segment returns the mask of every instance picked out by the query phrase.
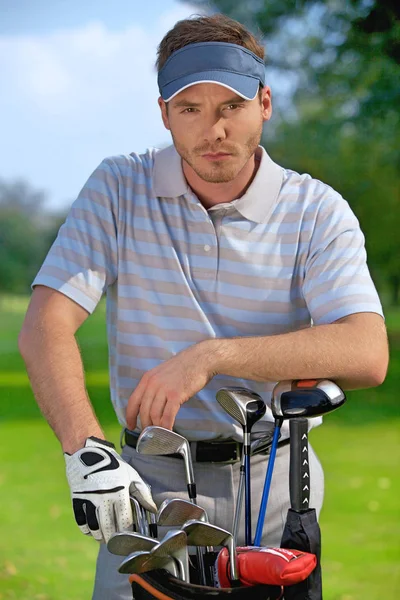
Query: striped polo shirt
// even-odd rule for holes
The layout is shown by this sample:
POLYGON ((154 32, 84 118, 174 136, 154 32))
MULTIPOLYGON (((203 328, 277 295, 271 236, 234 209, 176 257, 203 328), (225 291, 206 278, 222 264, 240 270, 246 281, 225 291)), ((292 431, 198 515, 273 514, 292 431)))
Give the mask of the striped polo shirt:
MULTIPOLYGON (((306 174, 301 175, 274 163, 261 146, 256 151, 259 169, 243 197, 206 210, 188 185, 183 173, 180 157, 173 145, 161 150, 152 148, 140 155, 135 153, 106 158, 90 177, 73 205, 31 287, 40 284, 58 290, 92 313, 104 293, 107 297, 107 326, 111 398, 120 424, 125 426, 125 411, 128 399, 143 374, 187 347, 209 338, 276 335, 331 322, 356 312, 374 312, 382 315, 382 308, 367 267, 363 236, 357 220, 346 201, 330 187, 306 174)), ((219 374, 179 409, 174 429, 191 440, 242 438, 242 427, 233 422, 216 401, 216 392, 221 386, 237 385, 247 387, 260 394, 269 406, 274 382, 257 382, 219 374)), ((271 412, 268 408, 264 419, 253 428, 261 432, 265 421, 273 421, 271 412)))

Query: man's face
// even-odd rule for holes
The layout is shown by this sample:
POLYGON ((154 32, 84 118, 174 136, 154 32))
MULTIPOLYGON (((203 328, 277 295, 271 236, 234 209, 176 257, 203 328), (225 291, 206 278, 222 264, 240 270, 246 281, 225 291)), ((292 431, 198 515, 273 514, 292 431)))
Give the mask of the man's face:
POLYGON ((200 83, 192 86, 182 91, 167 104, 159 97, 159 102, 165 127, 170 130, 176 149, 182 158, 202 180, 212 183, 222 183, 233 181, 254 153, 261 139, 263 123, 270 118, 272 112, 270 91, 268 87, 263 88, 261 99, 258 94, 252 101, 245 100, 230 90, 220 85, 212 83, 200 83))

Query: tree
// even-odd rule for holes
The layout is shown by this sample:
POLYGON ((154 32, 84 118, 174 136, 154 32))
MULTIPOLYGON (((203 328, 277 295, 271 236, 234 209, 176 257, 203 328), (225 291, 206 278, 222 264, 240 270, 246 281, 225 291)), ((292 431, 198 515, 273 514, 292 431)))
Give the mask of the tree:
MULTIPOLYGON (((393 301, 399 303, 400 283, 400 255, 396 236, 400 226, 399 194, 400 186, 400 153, 398 141, 400 137, 400 85, 400 5, 392 0, 240 0, 213 0, 214 9, 242 22, 267 42, 267 74, 289 81, 291 92, 287 93, 288 85, 278 98, 280 107, 272 125, 268 124, 264 141, 274 159, 286 166, 301 172, 307 172, 337 188, 350 203, 366 236, 370 267, 376 282, 381 288, 390 286, 393 301)), ((191 0, 191 4, 208 9, 210 2, 191 0)))
POLYGON ((33 190, 28 183, 20 180, 10 183, 0 180, 0 292, 26 293, 48 250, 55 236, 55 216, 45 210, 45 194, 41 191, 33 190))

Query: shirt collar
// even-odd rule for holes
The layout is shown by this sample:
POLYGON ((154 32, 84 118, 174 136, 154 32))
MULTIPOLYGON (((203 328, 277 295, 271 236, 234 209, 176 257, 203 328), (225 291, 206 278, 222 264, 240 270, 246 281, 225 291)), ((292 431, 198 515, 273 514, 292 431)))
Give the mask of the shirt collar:
MULTIPOLYGON (((231 203, 246 219, 260 223, 266 223, 277 201, 283 180, 283 168, 273 162, 263 147, 259 145, 257 153, 260 158, 260 164, 257 172, 251 184, 243 196, 231 203)), ((181 158, 174 146, 170 145, 155 154, 153 179, 156 196, 163 197, 176 197, 191 192, 182 169, 181 158)))

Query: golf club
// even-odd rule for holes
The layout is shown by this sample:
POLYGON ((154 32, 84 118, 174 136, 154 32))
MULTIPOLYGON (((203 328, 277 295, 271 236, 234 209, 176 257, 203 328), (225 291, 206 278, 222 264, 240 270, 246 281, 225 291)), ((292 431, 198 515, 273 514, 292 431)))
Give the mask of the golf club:
POLYGON ((310 508, 310 474, 308 454, 308 419, 296 417, 289 420, 290 435, 290 454, 289 477, 290 504, 280 545, 285 548, 293 548, 314 554, 317 561, 316 566, 305 580, 290 587, 285 594, 286 600, 294 600, 308 596, 318 600, 322 600, 322 574, 320 561, 321 557, 321 533, 317 518, 315 509, 310 508))
POLYGON ((130 495, 130 501, 133 515, 135 524, 136 524, 136 528, 139 533, 143 535, 147 535, 146 530, 144 523, 142 508, 140 504, 136 498, 130 495))
MULTIPOLYGON (((245 455, 242 453, 240 469, 240 475, 238 491, 236 504, 233 523, 232 532, 236 545, 238 542, 238 534, 244 494, 244 479, 243 475, 245 466, 245 455)), ((272 440, 272 431, 271 434, 267 434, 262 437, 251 442, 251 455, 258 450, 261 451, 261 448, 266 449, 271 446, 272 440)))
POLYGON ((167 532, 167 533, 161 542, 160 542, 150 550, 150 556, 160 558, 173 558, 178 564, 181 577, 184 581, 188 583, 190 582, 189 571, 189 563, 187 539, 186 533, 182 530, 172 530, 167 532))
POLYGON ((275 439, 275 434, 281 426, 284 419, 290 419, 298 417, 310 418, 326 414, 340 407, 345 401, 345 396, 342 390, 332 381, 325 379, 316 379, 312 380, 288 380, 280 382, 274 387, 272 394, 271 410, 274 417, 276 425, 262 497, 254 542, 255 547, 261 544, 266 511, 272 478, 272 474, 276 453, 278 438, 275 439))
POLYGON ((182 436, 170 430, 157 426, 149 426, 144 429, 139 436, 136 447, 137 452, 147 455, 154 455, 158 456, 163 455, 179 454, 183 457, 187 483, 188 494, 190 499, 196 504, 196 485, 194 479, 193 464, 188 440, 182 436))
POLYGON ((187 534, 187 544, 195 546, 225 546, 228 550, 230 559, 231 579, 233 586, 240 585, 237 567, 236 546, 232 534, 221 528, 211 524, 196 520, 189 520, 182 526, 182 530, 187 534))
MULTIPOLYGON (((139 436, 136 447, 137 452, 144 454, 160 456, 161 455, 180 454, 183 458, 184 462, 188 494, 190 500, 197 505, 197 499, 196 486, 194 478, 193 466, 189 443, 187 439, 180 435, 168 429, 157 426, 149 426, 144 429, 139 436)), ((206 582, 205 568, 202 553, 198 548, 197 552, 197 560, 200 571, 201 582, 204 586, 206 582)))
MULTIPOLYGON (((230 416, 242 425, 243 429, 243 456, 240 468, 240 478, 245 478, 245 535, 246 545, 250 545, 252 538, 251 515, 251 488, 250 465, 250 435, 253 425, 264 416, 266 409, 265 403, 259 395, 252 391, 245 388, 237 387, 228 387, 219 389, 215 397, 219 403, 230 416)), ((241 486, 239 482, 238 499, 236 505, 236 510, 240 510, 241 506, 240 496, 241 486)), ((239 520, 239 517, 235 518, 235 522, 239 520)))
MULTIPOLYGON (((154 538, 158 538, 157 520, 156 515, 150 511, 146 510, 146 515, 149 532, 149 535, 154 538)), ((149 484, 148 487, 151 495, 152 492, 151 487, 149 484)))
POLYGON ((158 538, 158 533, 157 518, 155 514, 149 511, 146 511, 146 513, 148 525, 150 537, 154 538, 158 538))
POLYGON ((115 555, 126 556, 137 551, 148 551, 158 543, 158 541, 149 537, 140 534, 136 532, 132 532, 118 532, 112 535, 107 544, 108 551, 115 555))
POLYGON ((289 423, 290 431, 290 457, 289 480, 290 502, 292 509, 299 513, 309 510, 310 498, 310 476, 308 450, 308 422, 306 418, 292 418, 289 423))
POLYGON ((269 456, 268 463, 264 485, 256 529, 255 537, 253 545, 258 546, 261 544, 261 540, 267 504, 272 480, 272 476, 275 462, 279 438, 283 421, 283 417, 276 417, 272 442, 269 456))
POLYGON ((337 409, 343 405, 346 399, 343 390, 332 381, 325 379, 313 380, 292 380, 279 382, 275 387, 273 392, 271 409, 274 416, 278 416, 288 419, 295 417, 301 417, 310 418, 324 415, 337 409))
POLYGON ((149 511, 148 511, 142 506, 141 505, 142 524, 143 530, 143 534, 146 536, 150 536, 150 531, 149 527, 150 519, 148 515, 149 511))
POLYGON ((169 573, 175 577, 179 578, 179 573, 176 562, 169 556, 151 556, 150 552, 137 551, 139 552, 134 552, 123 560, 118 569, 119 573, 123 574, 142 573, 155 569, 161 568, 166 569, 169 573))
POLYGON ((186 500, 178 499, 165 499, 161 505, 157 513, 157 521, 159 526, 180 526, 190 519, 201 520, 207 522, 208 520, 206 513, 204 509, 186 500))

